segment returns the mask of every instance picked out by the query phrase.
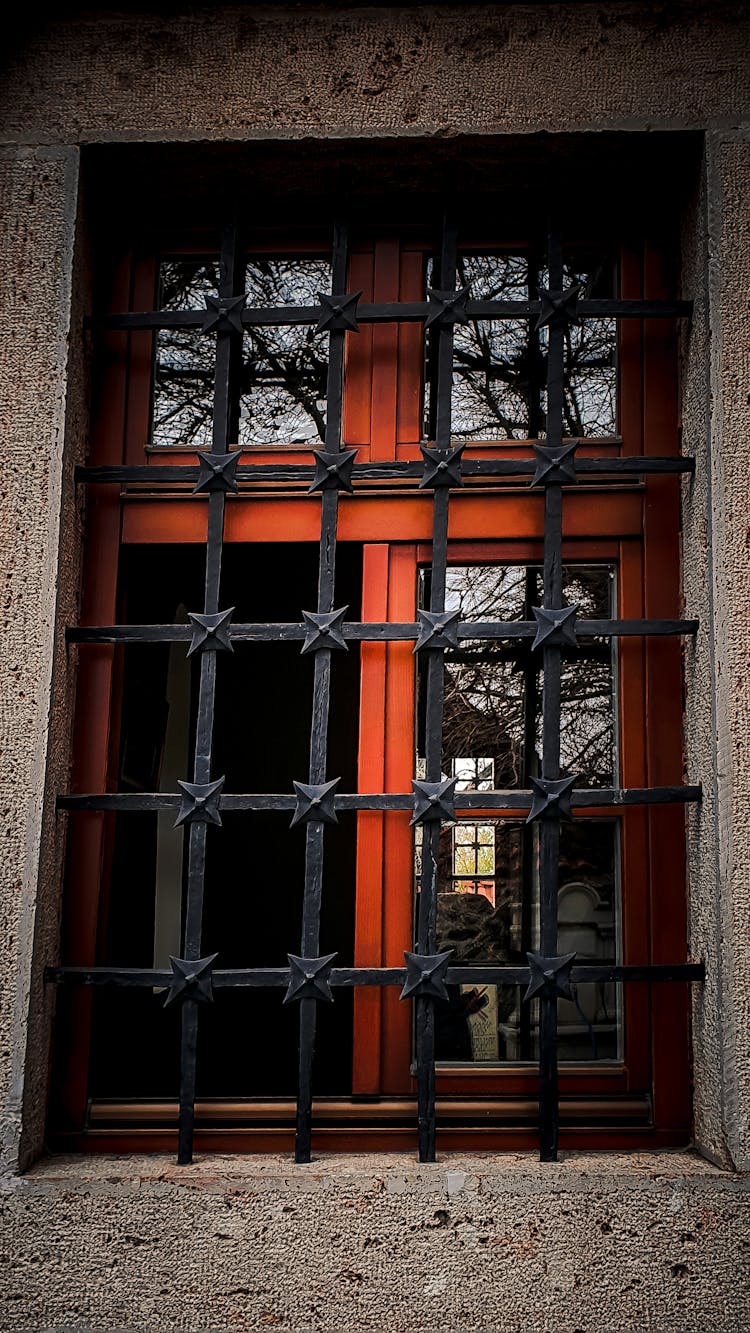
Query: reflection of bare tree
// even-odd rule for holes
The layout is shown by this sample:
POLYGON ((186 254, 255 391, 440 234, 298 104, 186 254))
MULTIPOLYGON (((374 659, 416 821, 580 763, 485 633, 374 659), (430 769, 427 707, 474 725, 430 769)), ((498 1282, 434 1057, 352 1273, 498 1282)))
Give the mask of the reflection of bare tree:
MULTIPOLYGON (((534 331, 534 319, 471 322, 454 326, 453 410, 452 434, 461 439, 534 438, 544 433, 547 330, 534 331)), ((572 436, 612 435, 616 428, 616 325, 613 319, 590 319, 566 332, 565 367, 564 432, 572 436)), ((539 286, 547 285, 548 275, 531 256, 507 254, 461 255, 457 267, 457 285, 468 286, 473 300, 525 300, 535 297, 539 286)), ((612 296, 612 266, 582 255, 575 263, 566 266, 565 283, 580 281, 588 296, 612 296)))
MULTIPOLYGON (((447 651, 444 705, 444 766, 448 772, 455 758, 482 757, 494 760, 496 787, 526 785, 529 773, 537 772, 541 745, 542 676, 538 656, 531 653, 528 640, 464 642, 458 650, 447 651)), ((611 649, 607 641, 588 641, 563 653, 561 696, 561 763, 564 772, 578 772, 584 785, 608 785, 613 779, 614 718, 611 649)), ((446 606, 459 610, 461 620, 517 619, 531 618, 530 605, 542 605, 541 570, 530 566, 451 566, 447 578, 446 606)), ((607 566, 572 567, 564 571, 565 601, 579 603, 581 618, 602 618, 611 614, 612 574, 607 566)))
MULTIPOLYGON (((267 442, 317 444, 325 435, 325 406, 328 358, 328 337, 314 332, 314 325, 287 327, 254 327, 246 332, 241 385, 240 444, 259 445, 267 442)), ((319 304, 318 291, 330 291, 330 265, 322 260, 256 260, 248 264, 246 279, 248 305, 262 307, 290 305, 315 306, 319 304)))
MULTIPOLYGON (((249 445, 288 443, 316 443, 324 437, 328 338, 315 334, 313 325, 278 327, 254 327, 245 333, 241 373, 239 443, 249 445)), ((214 371, 214 338, 202 337, 193 330, 163 330, 157 335, 153 411, 153 442, 174 447, 210 446, 214 371)), ((317 306, 318 292, 330 290, 330 266, 326 261, 313 259, 253 260, 246 267, 247 305, 264 308, 291 305, 317 306)), ((218 265, 209 261, 170 260, 160 264, 161 308, 176 310, 203 308, 205 297, 217 291, 218 265)))

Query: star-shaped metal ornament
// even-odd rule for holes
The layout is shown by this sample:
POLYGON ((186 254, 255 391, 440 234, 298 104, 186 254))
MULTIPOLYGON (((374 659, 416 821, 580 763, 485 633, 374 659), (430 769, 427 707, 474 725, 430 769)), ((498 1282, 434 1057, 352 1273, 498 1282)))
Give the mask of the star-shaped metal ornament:
POLYGON ((440 613, 418 610, 416 614, 421 629, 413 651, 417 652, 424 648, 436 649, 441 648, 458 648, 458 633, 459 609, 451 612, 440 613))
POLYGON ((189 999, 204 1003, 214 1002, 212 978, 213 965, 219 954, 215 953, 207 957, 195 960, 185 960, 169 956, 173 977, 169 991, 164 1003, 165 1008, 178 999, 189 999))
POLYGON ((532 789, 532 804, 525 823, 530 823, 540 819, 558 818, 568 821, 572 821, 571 793, 578 775, 572 777, 556 780, 531 777, 530 782, 532 789))
POLYGON ((174 827, 195 822, 202 822, 222 827, 222 821, 219 808, 220 795, 226 778, 222 776, 214 782, 206 784, 194 784, 178 780, 178 784, 183 794, 180 808, 174 827))
POLYGON ((575 952, 565 955, 549 957, 529 952, 527 956, 531 976, 523 1000, 527 1001, 539 994, 559 996, 568 999, 573 999, 570 975, 572 966, 576 956, 575 952))
POLYGON ((543 645, 552 646, 568 645, 576 647, 577 639, 575 624, 576 617, 580 608, 578 604, 571 604, 560 609, 553 609, 533 607, 531 609, 537 623, 536 634, 532 644, 532 651, 543 645))
POLYGON ((422 445, 420 447, 425 463, 424 471, 419 483, 420 488, 456 485, 462 485, 461 456, 466 446, 461 442, 449 451, 435 449, 422 445))
POLYGON ((317 785, 303 784, 293 779, 297 802, 290 828, 302 822, 319 821, 329 823, 338 823, 334 801, 335 791, 341 779, 336 778, 326 783, 317 785))
POLYGON ((238 488, 236 471, 240 458, 240 452, 236 450, 231 452, 217 454, 211 453, 199 453, 199 478, 193 489, 193 493, 219 491, 236 492, 238 488))
POLYGON ((450 960, 454 952, 453 948, 435 955, 421 955, 405 951, 406 971, 405 983, 400 994, 401 999, 419 996, 429 996, 447 1001, 448 995, 445 980, 450 960))
POLYGON ((329 613, 313 613, 302 611, 302 616, 306 626, 306 636, 301 650, 302 654, 315 652, 322 648, 326 648, 348 651, 347 645, 342 632, 342 626, 348 607, 344 607, 329 613))
POLYGON ((312 493, 318 490, 337 488, 353 493, 352 474, 353 465, 357 450, 343 450, 336 452, 329 452, 322 450, 313 450, 315 461, 315 473, 311 484, 308 489, 308 493, 312 493))
POLYGON ((246 300, 245 294, 229 298, 210 296, 205 296, 206 312, 200 332, 209 332, 217 329, 221 332, 233 331, 240 334, 243 332, 242 313, 246 300))
POLYGON ((456 816, 454 798, 457 779, 453 778, 436 783, 412 780, 414 812, 409 824, 426 823, 447 820, 455 820, 456 816))
POLYGON ((469 286, 453 291, 445 291, 427 288, 428 304, 428 311, 425 321, 425 329, 434 325, 443 326, 451 326, 457 323, 464 324, 468 322, 467 304, 469 296, 469 286))
POLYGON ((562 445, 554 446, 534 444, 533 448, 536 456, 536 467, 530 483, 532 487, 549 484, 575 484, 577 480, 575 464, 575 454, 578 444, 577 440, 562 445))
POLYGON ((359 327, 356 316, 357 306, 363 292, 359 291, 353 294, 329 295, 321 292, 317 293, 320 304, 320 313, 315 332, 338 330, 346 330, 357 332, 359 327))
POLYGON ((333 961, 337 956, 335 952, 328 955, 316 958, 305 958, 288 954, 290 973, 289 985, 283 1000, 283 1004, 307 998, 332 1002, 333 998, 329 980, 333 961))
POLYGON ((554 291, 543 288, 539 288, 540 312, 535 327, 536 331, 546 325, 557 327, 580 323, 580 317, 577 309, 579 297, 584 289, 583 283, 575 283, 563 291, 554 291))
POLYGON ((225 611, 212 614, 188 613, 188 617, 193 624, 193 633, 187 657, 198 651, 203 651, 210 649, 233 652, 233 647, 229 632, 234 606, 225 611))

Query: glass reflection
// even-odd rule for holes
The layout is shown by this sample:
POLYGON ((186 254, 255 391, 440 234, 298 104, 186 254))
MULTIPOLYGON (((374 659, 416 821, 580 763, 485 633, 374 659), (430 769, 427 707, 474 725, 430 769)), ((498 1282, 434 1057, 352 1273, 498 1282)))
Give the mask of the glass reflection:
MULTIPOLYGON (((459 821, 441 831, 438 878, 437 948, 453 950, 455 962, 464 965, 525 965, 527 950, 538 948, 538 830, 517 821, 485 817, 459 821)), ((606 819, 576 821, 561 828, 558 950, 577 953, 578 960, 614 964, 619 956, 619 917, 616 873, 616 822, 606 819)), ((449 988, 449 1002, 436 1005, 436 1058, 448 1062, 494 1062, 535 1060, 538 1056, 538 1003, 522 1004, 523 987, 467 983, 449 988)), ((618 1058, 621 1048, 620 987, 615 983, 582 983, 575 988, 575 998, 558 1004, 559 1054, 563 1061, 589 1061, 618 1058)))
MULTIPOLYGON (((540 772, 543 679, 539 653, 532 653, 530 639, 467 641, 445 652, 443 770, 482 791, 482 764, 497 789, 528 786, 530 776, 540 772)), ((616 769, 613 659, 611 644, 606 640, 584 640, 562 652, 561 711, 561 767, 563 775, 577 774, 579 786, 612 786, 616 769)), ((447 568, 446 609, 459 611, 460 620, 533 620, 531 608, 543 602, 542 571, 537 565, 472 565, 447 568)), ((580 618, 607 618, 614 613, 614 566, 601 565, 563 567, 564 601, 578 603, 580 618)), ((420 729, 424 720, 424 663, 420 663, 420 729)), ((421 604, 429 604, 429 571, 423 572, 421 604)))
MULTIPOLYGON (((241 386, 239 442, 245 446, 276 444, 318 445, 325 435, 325 407, 328 361, 328 336, 316 334, 314 325, 276 327, 255 326, 245 332, 241 386)), ((247 305, 261 308, 288 305, 315 306, 319 304, 318 291, 330 292, 331 280, 330 264, 324 259, 254 259, 248 263, 246 271, 247 305)))
MULTIPOLYGON (((328 361, 328 338, 314 332, 314 325, 254 327, 245 331, 240 378, 238 439, 241 446, 292 444, 317 445, 325 435, 325 403, 328 361)), ((201 335, 194 329, 159 330, 155 340, 155 363, 152 417, 152 444, 160 446, 209 448, 211 444, 215 351, 215 338, 201 335)), ((330 264, 324 259, 249 259, 244 275, 247 306, 265 308, 289 305, 317 306, 319 291, 330 291, 330 264)), ((179 260, 164 260, 160 265, 160 307, 169 310, 203 309, 206 296, 218 293, 218 264, 212 260, 179 260)))
MULTIPOLYGON (((456 439, 479 440, 540 438, 545 435, 547 328, 535 330, 536 317, 500 321, 476 320, 455 324, 452 411, 452 434, 456 439)), ((616 322, 613 318, 588 319, 565 332, 564 434, 572 437, 611 436, 617 432, 617 349, 616 322)), ((535 299, 540 286, 549 286, 548 272, 539 258, 532 253, 461 254, 457 263, 457 287, 469 286, 471 299, 521 301, 535 299)), ((615 296, 616 277, 614 261, 606 256, 578 251, 564 263, 564 284, 580 283, 587 298, 603 298, 615 296)), ((426 437, 434 437, 431 403, 433 395, 428 393, 426 437)), ((428 350, 427 383, 434 381, 434 347, 428 350)), ((433 286, 433 264, 427 268, 427 286, 433 286)))
MULTIPOLYGON (((480 812, 442 828, 438 868, 438 949, 454 949, 457 963, 526 965, 526 951, 538 947, 539 887, 538 827, 480 812)), ((445 652, 443 772, 456 778, 456 791, 486 791, 528 787, 530 777, 541 771, 542 672, 538 653, 531 653, 531 640, 467 641, 445 652)), ((615 962, 619 958, 616 822, 610 819, 579 819, 561 827, 558 949, 592 961, 615 962)), ((575 773, 580 787, 614 785, 616 769, 613 653, 608 640, 587 640, 562 652, 561 763, 563 774, 575 773)), ((437 1006, 437 1058, 447 1061, 532 1061, 538 1053, 538 1004, 521 1004, 522 987, 475 984, 451 988, 449 1003, 437 1006)), ((536 565, 449 565, 445 605, 464 621, 532 619, 531 607, 543 604, 542 570, 536 565)), ((620 998, 618 985, 579 984, 574 1001, 559 1001, 560 1059, 586 1061, 618 1058, 621 1048, 620 998)), ((564 566, 564 598, 579 605, 581 619, 605 619, 615 612, 615 568, 610 564, 564 566)), ((425 677, 420 663, 418 751, 423 754, 425 677)), ((429 600, 429 570, 424 571, 420 593, 423 606, 429 600)), ((421 855, 420 835, 417 829, 416 863, 419 875, 421 855)))
MULTIPOLYGON (((215 339, 200 336, 194 328, 159 330, 155 338, 155 363, 152 414, 152 444, 160 446, 210 448, 212 436, 212 412, 215 339)), ((218 293, 218 263, 207 260, 167 260, 160 264, 159 306, 163 309, 173 311, 205 308, 205 297, 218 293)))

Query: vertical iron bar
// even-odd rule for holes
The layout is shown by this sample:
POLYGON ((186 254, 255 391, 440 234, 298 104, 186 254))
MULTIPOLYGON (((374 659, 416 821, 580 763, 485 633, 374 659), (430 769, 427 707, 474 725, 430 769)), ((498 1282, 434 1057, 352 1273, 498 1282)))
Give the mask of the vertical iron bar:
MULTIPOLYGON (((236 424, 237 402, 237 372, 242 352, 242 335, 219 328, 216 337, 212 448, 214 453, 227 453, 232 425, 236 424)), ((192 1160, 198 1025, 197 1001, 188 998, 183 1001, 179 1111, 178 1162, 184 1165, 192 1160)), ((194 819, 189 826, 187 890, 184 947, 184 957, 192 961, 201 957, 203 906, 205 881, 207 824, 194 819)), ((208 645, 201 654, 193 780, 197 785, 211 782, 211 769, 216 687, 216 650, 208 645)), ((215 489, 209 493, 208 504, 204 603, 204 614, 213 614, 218 611, 222 560, 225 494, 215 489)), ((244 282, 239 255, 238 232, 235 225, 228 225, 222 232, 219 286, 219 297, 237 296, 236 286, 244 282)))
MULTIPOLYGON (((312 1079, 317 1018, 317 1002, 309 997, 300 1000, 299 1041, 299 1071, 295 1147, 295 1161, 305 1163, 311 1161, 312 1079)), ((316 957, 320 948, 320 919, 324 858, 324 822, 312 819, 306 826, 305 871, 302 923, 302 957, 316 957)), ((323 646, 315 652, 309 771, 309 784, 319 785, 326 781, 331 672, 331 649, 323 646)), ((339 496, 338 487, 322 490, 317 612, 328 615, 334 608, 336 544, 339 496)), ((325 443, 326 452, 339 452, 342 444, 344 354, 346 333, 344 329, 332 329, 329 335, 325 443)), ((342 295, 346 290, 348 259, 348 239, 346 223, 338 220, 334 225, 332 260, 332 294, 342 295)))
MULTIPOLYGON (((557 1159, 559 1117, 557 1033, 557 995, 540 995, 539 1072, 539 1112, 540 1158, 543 1162, 557 1159)), ((553 957, 557 953, 560 816, 556 813, 540 822, 540 954, 553 957)), ((545 780, 554 781, 560 777, 560 727, 561 651, 559 646, 545 645, 543 649, 542 772, 545 780)), ((545 488, 543 606, 556 609, 562 607, 562 488, 557 482, 548 483, 545 488)), ((561 322, 554 320, 550 323, 548 347, 546 444, 557 447, 562 442, 564 385, 564 329, 561 322)), ((548 287, 551 292, 562 292, 564 279, 560 235, 550 230, 548 257, 548 287)))
MULTIPOLYGON (((418 996, 416 1002, 416 1049, 418 1104, 418 1141, 420 1161, 434 1161, 436 1156, 435 1091, 435 1026, 434 1003, 430 997, 418 996)), ((422 863, 417 922, 417 953, 434 954, 436 950, 436 932, 440 820, 423 824, 422 839, 422 863)), ((439 783, 442 773, 443 712, 445 670, 444 649, 428 649, 426 696, 425 777, 428 782, 439 783)), ((435 435, 435 448, 448 453, 451 449, 452 378, 453 374, 453 325, 447 321, 438 327, 435 435)), ((449 500, 449 486, 436 486, 434 490, 430 611, 440 613, 445 610, 449 500)), ((443 228, 439 280, 442 291, 454 290, 456 279, 457 235, 455 226, 446 219, 443 228)))

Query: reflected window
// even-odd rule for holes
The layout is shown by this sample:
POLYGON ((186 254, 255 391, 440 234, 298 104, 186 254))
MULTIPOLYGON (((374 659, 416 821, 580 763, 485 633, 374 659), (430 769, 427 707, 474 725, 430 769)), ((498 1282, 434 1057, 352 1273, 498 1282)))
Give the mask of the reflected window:
MULTIPOLYGON (((539 438, 545 435, 547 328, 535 329, 536 316, 494 322, 477 318, 454 326, 452 417, 452 436, 468 441, 539 438)), ((564 434, 573 437, 609 437, 617 431, 617 332, 614 318, 588 319, 565 330, 564 434)), ((456 287, 468 287, 471 300, 522 301, 537 299, 539 288, 549 286, 549 274, 539 259, 530 253, 462 254, 457 261, 456 287)), ((580 251, 568 256, 564 265, 564 286, 579 283, 586 298, 610 298, 616 294, 616 267, 612 257, 580 251)), ((434 438, 432 393, 427 394, 425 436, 434 438)), ((428 346, 427 384, 433 384, 436 342, 428 346)), ((427 287, 438 285, 433 262, 428 262, 427 287)))
MULTIPOLYGON (((442 829, 438 867, 437 950, 452 949, 456 965, 526 965, 526 951, 538 949, 539 885, 539 830, 518 820, 486 817, 459 821, 442 829)), ((558 952, 575 952, 579 961, 614 964, 621 958, 616 820, 601 818, 561 825, 558 952)), ((522 1004, 523 986, 466 983, 449 987, 449 1001, 436 1005, 436 1035, 438 1058, 445 1063, 531 1061, 538 1058, 539 1003, 522 1004)), ((558 1008, 559 1050, 562 1061, 588 1062, 619 1059, 622 1048, 621 996, 618 983, 578 983, 572 1000, 560 1000, 558 1008)))
MULTIPOLYGON (((212 437, 212 415, 215 339, 197 337, 194 328, 159 330, 155 337, 155 362, 152 416, 152 443, 157 446, 210 448, 212 437)), ((205 308, 205 297, 218 295, 218 263, 211 260, 163 260, 159 267, 159 307, 170 312, 205 308)))
MULTIPOLYGON (((529 778, 540 772, 543 677, 539 653, 532 652, 530 639, 461 641, 458 647, 445 651, 444 739, 443 770, 466 784, 490 780, 498 790, 529 785, 529 778)), ((578 786, 608 786, 614 783, 617 766, 613 658, 610 640, 586 639, 562 651, 561 712, 561 775, 577 774, 578 786)), ((542 568, 530 565, 461 565, 447 568, 446 609, 459 612, 460 621, 506 620, 533 620, 532 607, 543 605, 542 568)), ((563 574, 564 600, 579 605, 579 618, 604 619, 614 615, 615 573, 613 564, 564 567, 563 574)), ((425 701, 424 664, 420 664, 420 754, 425 701)), ((421 605, 429 606, 429 570, 422 572, 421 605)), ((492 788, 466 785, 463 790, 492 788)))
MULTIPOLYGON (((315 324, 292 326, 256 326, 246 330, 244 340, 240 408, 239 443, 244 446, 275 444, 318 446, 325 436, 325 406, 328 364, 328 337, 315 332, 315 324)), ((248 263, 246 273, 247 305, 261 307, 290 305, 318 306, 320 292, 331 292, 331 272, 329 262, 321 259, 254 259, 248 263)))
MULTIPOLYGON (((315 333, 315 324, 285 326, 257 325, 245 330, 240 380, 238 439, 240 446, 289 445, 316 446, 324 439, 328 352, 328 338, 315 333)), ((215 337, 197 337, 194 329, 159 330, 155 340, 155 366, 152 417, 152 443, 159 447, 211 447, 215 349, 215 337)), ((331 266, 325 259, 253 259, 247 261, 245 272, 246 305, 252 307, 318 306, 319 292, 330 292, 331 266)), ((218 294, 218 264, 212 260, 162 260, 159 269, 159 300, 162 308, 177 311, 204 308, 206 296, 218 294)))

